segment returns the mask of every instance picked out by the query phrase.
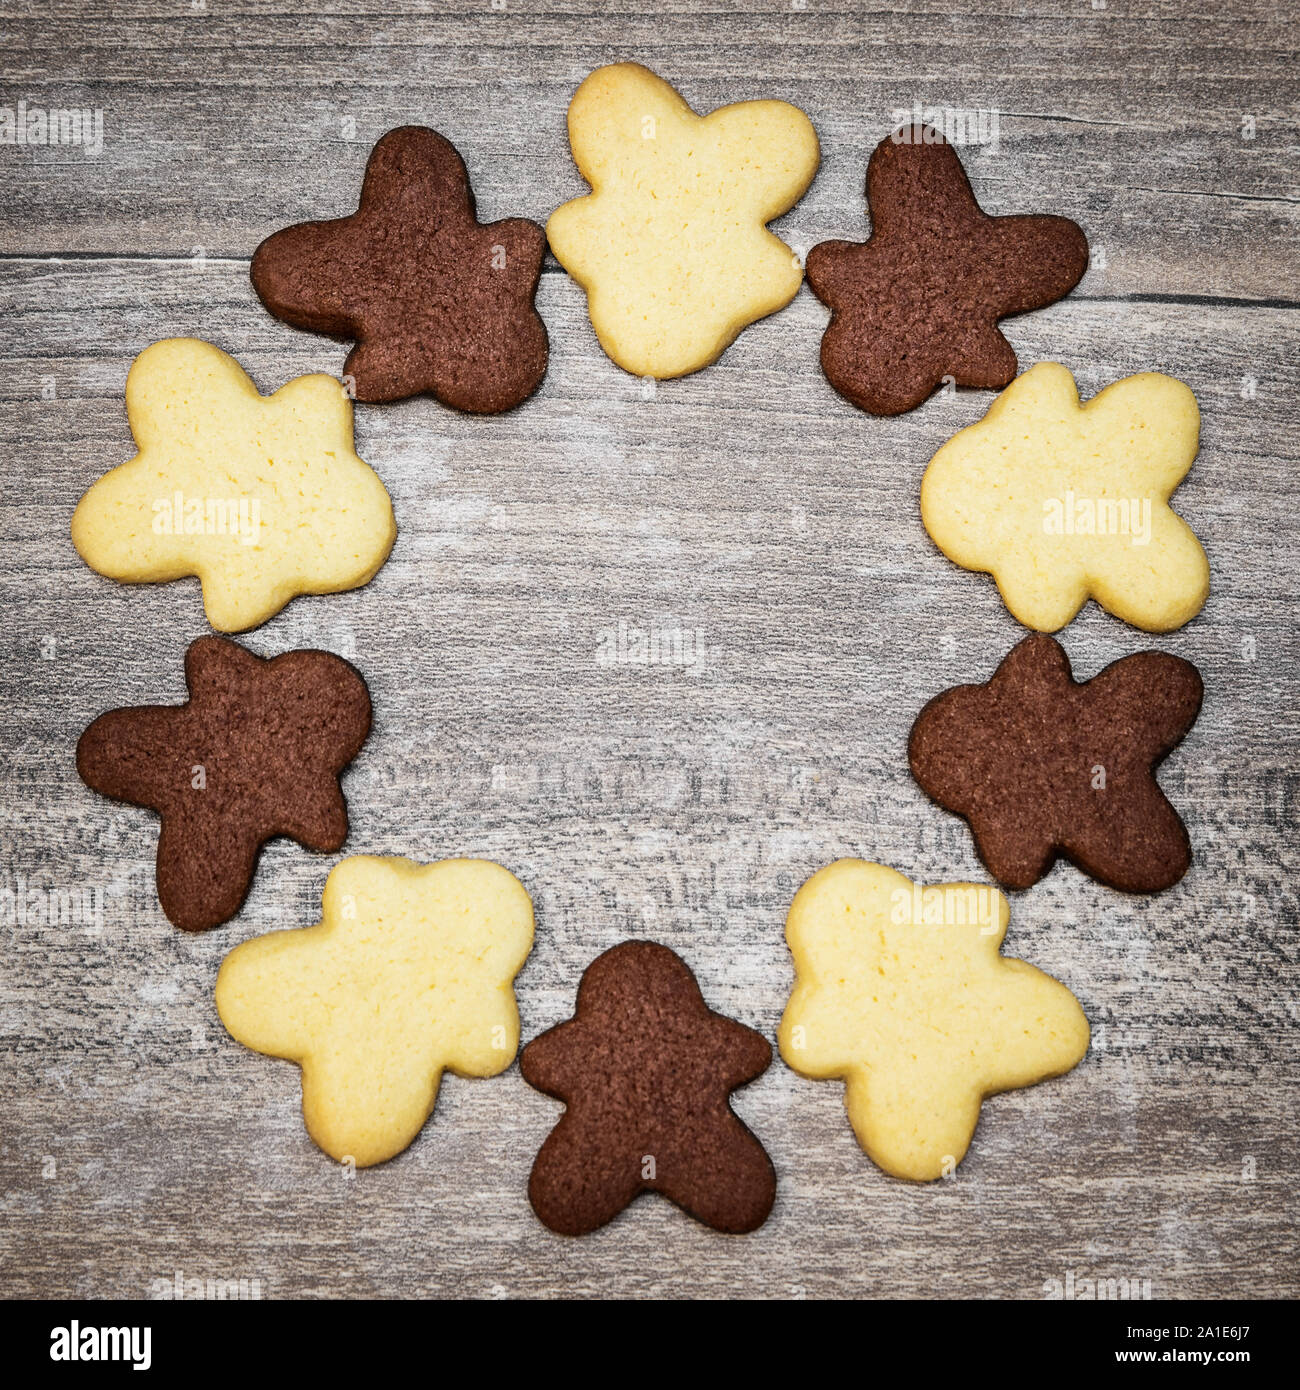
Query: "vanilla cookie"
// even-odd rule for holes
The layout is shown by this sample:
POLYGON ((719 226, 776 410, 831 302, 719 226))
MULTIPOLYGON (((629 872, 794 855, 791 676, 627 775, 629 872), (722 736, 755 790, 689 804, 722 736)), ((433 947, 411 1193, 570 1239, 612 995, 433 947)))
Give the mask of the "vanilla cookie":
POLYGON ((579 87, 569 108, 568 127, 574 160, 593 192, 555 210, 546 227, 551 250, 587 293, 590 318, 603 350, 625 371, 666 379, 694 372, 714 361, 747 325, 787 305, 803 280, 800 259, 764 225, 790 209, 811 183, 820 159, 817 135, 805 114, 785 102, 766 100, 727 105, 699 118, 671 86, 639 64, 623 63, 596 69, 579 87))
POLYGON ((359 856, 340 861, 326 881, 322 921, 313 927, 276 932, 245 942, 225 957, 214 992, 218 1013, 231 1036, 253 1050, 295 1061, 302 1067, 303 1114, 310 1136, 328 1155, 361 1168, 383 1162, 408 1147, 432 1112, 444 1068, 466 1077, 492 1077, 508 1068, 518 1047, 519 1019, 511 983, 532 947, 534 914, 527 892, 508 870, 487 861, 454 859, 421 866, 403 858, 359 856))
POLYGON ((856 1136, 869 1157, 886 1172, 901 1178, 926 1182, 949 1174, 966 1153, 985 1097, 1067 1072, 1083 1058, 1090 1030, 1077 1000, 1065 987, 1025 962, 999 954, 1009 917, 1006 899, 992 887, 964 883, 922 888, 890 868, 847 858, 820 870, 798 891, 787 918, 787 937, 797 976, 779 1031, 780 1054, 794 1071, 814 1079, 844 1078, 847 1110, 856 1136))
POLYGON ((1168 498, 1188 471, 1198 451, 1199 411, 1188 386, 1156 372, 1118 380, 1082 406, 1070 371, 1056 363, 1040 363, 1019 377, 995 400, 982 420, 956 434, 931 460, 921 487, 921 519, 936 545, 962 568, 993 573, 1006 606, 1019 621, 1040 631, 1055 631, 1069 622, 1090 597, 1123 620, 1148 631, 1171 631, 1188 622, 1203 607, 1209 591, 1209 562, 1195 534, 1169 507, 1168 498))
POLYGON ((206 342, 174 338, 153 344, 137 357, 126 380, 127 414, 139 453, 95 482, 78 504, 70 530, 80 556, 97 572, 125 582, 164 582, 196 574, 201 580, 206 613, 213 628, 228 633, 264 623, 297 594, 337 592, 365 585, 387 558, 396 534, 391 501, 380 479, 353 451, 352 406, 339 381, 323 374, 298 377, 265 398, 234 359, 206 342))

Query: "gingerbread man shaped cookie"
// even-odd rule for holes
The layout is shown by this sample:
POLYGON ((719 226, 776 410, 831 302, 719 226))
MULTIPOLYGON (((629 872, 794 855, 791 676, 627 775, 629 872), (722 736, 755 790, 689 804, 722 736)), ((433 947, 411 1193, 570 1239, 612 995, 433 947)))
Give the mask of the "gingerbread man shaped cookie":
POLYGON ((366 584, 386 561, 397 534, 391 501, 380 479, 354 451, 352 403, 336 379, 320 373, 298 377, 264 398, 235 359, 201 339, 170 339, 154 343, 137 356, 126 379, 126 408, 138 453, 105 474, 82 497, 71 520, 72 541, 85 563, 101 574, 126 583, 166 582, 192 575, 200 579, 207 620, 219 631, 236 632, 259 626, 297 595, 341 592, 366 584))
POLYGON ((807 260, 808 285, 833 312, 820 349, 827 381, 843 396, 873 415, 893 415, 916 408, 947 378, 963 386, 1002 388, 1016 376, 1017 356, 997 326, 1000 319, 1053 303, 1068 293, 1082 277, 1089 261, 1086 237, 1074 221, 1053 215, 989 216, 978 205, 957 153, 932 126, 905 125, 879 143, 868 162, 867 197, 873 231, 866 243, 824 242, 812 247, 807 260))
POLYGON ((774 1202, 776 1178, 765 1149, 728 1106, 729 1093, 764 1072, 770 1061, 771 1047, 759 1033, 709 1010, 687 965, 667 947, 635 940, 609 950, 589 965, 580 982, 575 1016, 532 1041, 521 1054, 521 1072, 532 1086, 567 1103, 567 1110, 541 1148, 530 1176, 529 1197, 540 1220, 560 1234, 581 1235, 606 1224, 644 1190, 659 1191, 704 1224, 725 1232, 747 1232, 763 1224, 774 1202))
POLYGON ((801 887, 789 910, 786 932, 796 971, 795 984, 779 1030, 781 1056, 794 1071, 814 1079, 843 1079, 849 1120, 864 1151, 888 1174, 915 1181, 932 1181, 950 1174, 967 1153, 985 1097, 1066 1073, 1083 1058, 1090 1039, 1082 1008, 1068 989, 1028 963, 999 953, 1009 920, 1007 900, 996 890, 974 884, 921 885, 884 866, 846 858, 821 869, 801 887))
POLYGON ((587 292, 590 317, 602 349, 623 369, 644 377, 671 378, 694 372, 714 361, 747 325, 784 307, 797 293, 803 274, 797 255, 764 225, 792 207, 809 185, 821 159, 816 133, 804 113, 782 101, 749 101, 726 106, 700 118, 670 85, 639 64, 623 63, 596 69, 579 86, 569 109, 568 128, 574 160, 593 192, 557 208, 547 223, 547 236, 556 258, 587 292))
POLYGON ((512 983, 532 947, 534 914, 527 892, 511 872, 487 860, 455 859, 424 865, 396 857, 355 856, 336 864, 325 885, 321 922, 313 926, 271 933, 242 943, 225 958, 216 981, 215 1002, 222 1022, 234 1038, 255 1051, 296 1062, 302 1069, 302 1113, 311 1139, 332 1158, 361 1168, 387 1161, 411 1144, 433 1111, 444 1070, 468 1077, 490 1078, 509 1068, 518 1047, 519 1021, 512 983))
POLYGON ((266 661, 227 639, 211 636, 195 640, 185 656, 185 673, 191 699, 182 706, 120 708, 100 716, 83 732, 75 758, 82 781, 105 796, 156 810, 162 818, 156 873, 159 901, 172 924, 189 931, 206 930, 236 915, 250 887, 262 843, 282 834, 317 852, 337 851, 347 838, 349 818, 338 778, 365 741, 371 726, 371 705, 365 681, 349 663, 327 652, 299 649, 266 661))
POLYGON ((965 569, 990 572, 1009 611, 1026 626, 1049 633, 1067 625, 1089 598, 1132 625, 1154 632, 1174 631, 1200 612, 1209 594, 1210 565, 1198 538, 1168 501, 1196 459, 1199 445, 1199 410, 1193 392, 1180 381, 1152 371, 1122 378, 1082 404, 1071 371, 1057 363, 1039 363, 1022 374, 995 399, 982 419, 955 434, 932 458, 921 484, 921 516, 928 533, 943 553, 965 569))
POLYGON ((1155 781, 1154 768, 1180 741, 1199 715, 1203 684, 1195 665, 1172 655, 1151 651, 1125 656, 1086 682, 1075 682, 1065 650, 1050 636, 1036 633, 1024 639, 1006 656, 989 682, 952 688, 933 698, 916 719, 909 741, 910 766, 918 783, 939 805, 968 819, 981 859, 1000 882, 1012 889, 1028 889, 1046 873, 1059 854, 1099 881, 1127 892, 1155 892, 1172 886, 1187 872, 1192 856, 1186 827, 1155 781))
POLYGON ((343 218, 298 224, 275 233, 258 247, 251 265, 252 285, 270 312, 293 326, 356 342, 343 370, 357 400, 370 403, 393 401, 427 391, 454 408, 473 413, 496 413, 518 405, 538 387, 546 371, 549 339, 534 302, 546 242, 539 225, 521 217, 480 225, 465 164, 452 144, 434 130, 410 125, 390 131, 376 144, 367 166, 358 211, 343 218))

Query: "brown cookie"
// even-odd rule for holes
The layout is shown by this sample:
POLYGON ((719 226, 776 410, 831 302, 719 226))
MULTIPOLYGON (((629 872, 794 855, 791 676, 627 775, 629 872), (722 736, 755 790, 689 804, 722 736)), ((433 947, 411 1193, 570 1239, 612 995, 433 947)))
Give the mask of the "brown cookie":
POLYGON ((76 754, 78 775, 93 789, 112 798, 157 810, 162 817, 156 876, 159 899, 168 918, 182 930, 204 930, 228 920, 239 910, 251 883, 261 845, 274 836, 286 834, 313 851, 336 851, 345 842, 349 822, 338 776, 359 751, 371 728, 371 704, 365 681, 349 663, 327 652, 300 649, 266 661, 227 639, 209 636, 196 640, 187 651, 184 668, 191 699, 184 705, 131 707, 112 711, 96 719, 81 736, 76 754))
POLYGON ((1047 305, 1065 296, 1080 280, 1089 262, 1085 233, 1070 219, 1047 215, 990 217, 979 208, 957 154, 932 127, 905 126, 878 144, 869 161, 866 185, 872 232, 865 244, 830 240, 812 247, 806 265, 809 287, 833 312, 822 342, 821 361, 827 379, 840 394, 873 415, 893 415, 916 408, 949 375, 960 385, 999 389, 1011 383, 1018 369, 1015 353, 996 325, 1001 318, 1047 305))
POLYGON ((450 406, 473 413, 496 413, 518 405, 538 387, 547 367, 549 338, 533 303, 545 247, 543 228, 519 217, 481 226, 463 160, 448 140, 428 128, 409 126, 389 131, 375 146, 367 165, 358 212, 340 219, 302 223, 277 232, 259 245, 251 265, 252 286, 271 313, 293 326, 356 342, 343 368, 357 400, 374 403, 430 392, 450 406))
POLYGON ((529 1180, 529 1198, 541 1222, 560 1234, 581 1235, 606 1224, 644 1190, 657 1190, 704 1224, 724 1232, 743 1233, 761 1226, 773 1206, 777 1178, 764 1148, 728 1106, 730 1092, 761 1074, 771 1062, 771 1047, 759 1033, 709 1010, 687 965, 670 949, 647 941, 630 941, 605 952, 586 969, 579 986, 575 1016, 538 1037, 520 1054, 521 1073, 532 1086, 565 1102, 568 1108, 539 1151, 529 1180))
POLYGON ((1197 720, 1204 688, 1197 668, 1183 659, 1151 650, 1122 658, 1085 683, 1074 682, 1066 653, 1052 637, 1036 633, 1017 644, 986 684, 954 687, 931 700, 916 719, 909 741, 909 764, 918 783, 939 805, 966 818, 980 855, 992 875, 1010 889, 1030 888, 1061 855, 1102 883, 1127 892, 1155 892, 1177 883, 1191 863, 1186 827, 1155 781, 1154 769, 1197 720))

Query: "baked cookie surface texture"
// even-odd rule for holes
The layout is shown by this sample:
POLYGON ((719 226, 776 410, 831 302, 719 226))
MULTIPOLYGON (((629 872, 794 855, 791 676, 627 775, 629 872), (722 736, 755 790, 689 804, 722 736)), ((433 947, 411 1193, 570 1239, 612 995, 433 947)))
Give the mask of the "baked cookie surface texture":
POLYGON ((950 1173, 967 1152, 985 1097, 1067 1072, 1081 1060, 1088 1046, 1090 1028, 1071 991, 1025 962, 999 954, 1009 917, 1006 899, 995 889, 969 883, 922 887, 889 868, 846 858, 821 869, 799 889, 787 918, 787 937, 797 977, 778 1032, 781 1056, 794 1071, 814 1079, 843 1078, 849 1119, 862 1148, 877 1165, 895 1177, 927 1182, 950 1173))
POLYGON ((1191 662, 1156 651, 1124 656, 1088 681, 1075 682, 1066 653, 1052 637, 1035 633, 1018 643, 986 684, 957 686, 931 699, 916 720, 908 743, 913 777, 939 805, 968 819, 980 857, 992 875, 1010 889, 1028 889, 1048 871, 1059 854, 1102 883, 1129 892, 1155 892, 1174 885, 1190 867, 1191 849, 1185 825, 1156 782, 1153 770, 1197 720, 1203 693, 1201 677, 1191 662))
POLYGON ((301 223, 274 233, 258 247, 250 267, 253 286, 270 313, 293 326, 356 342, 343 368, 358 401, 390 402, 427 391, 452 407, 472 413, 496 413, 518 405, 538 387, 548 366, 548 336, 534 305, 546 240, 541 226, 520 217, 480 225, 465 163, 453 145, 434 130, 410 125, 390 131, 377 142, 368 162, 357 212, 338 219, 301 223))
POLYGON ((185 672, 190 698, 185 705, 118 709, 100 716, 82 733, 75 760, 81 780, 101 794, 157 811, 162 818, 155 875, 160 902, 170 922, 192 932, 216 926, 238 913, 251 884, 262 843, 282 834, 319 853, 339 850, 348 835, 348 818, 339 775, 360 750, 371 728, 371 705, 365 681, 349 663, 327 652, 298 649, 266 661, 225 638, 199 638, 186 652, 185 672))
POLYGON ((237 632, 262 624, 298 594, 333 593, 368 583, 387 558, 396 535, 391 501, 380 479, 354 452, 351 403, 337 379, 320 374, 298 377, 265 398, 232 356, 194 338, 155 342, 135 359, 126 383, 127 414, 139 453, 98 480, 81 499, 71 521, 72 540, 86 564, 103 575, 128 583, 163 582, 198 575, 208 620, 218 631, 237 632))
POLYGON ((989 216, 978 205, 958 155, 933 127, 907 124, 880 142, 869 160, 866 187, 872 234, 865 243, 830 241, 813 246, 806 261, 809 287, 833 312, 822 342, 821 362, 829 383, 842 395, 871 414, 892 415, 916 408, 947 378, 964 387, 1002 388, 1016 376, 1017 356, 997 325, 1000 319, 1051 304, 1071 291, 1086 271, 1089 249, 1084 233, 1071 219, 1051 215, 989 216))
POLYGON ((546 231, 553 253, 586 292, 591 320, 602 349, 623 369, 643 377, 670 378, 694 372, 714 361, 747 325, 784 307, 797 293, 803 273, 796 254, 764 225, 790 209, 810 184, 821 158, 816 133, 804 113, 781 101, 746 101, 698 117, 672 87, 640 64, 623 63, 597 69, 580 84, 569 109, 568 126, 573 157, 593 193, 562 205, 549 219, 546 231))
POLYGON ((927 531, 942 552, 963 568, 992 573, 1008 610, 1025 626, 1049 633, 1067 625, 1089 598, 1129 624, 1155 633, 1179 628, 1199 612, 1209 593, 1209 564, 1200 542, 1167 501, 1199 452, 1199 411, 1189 387, 1160 373, 1144 373, 1119 380, 1082 405, 1071 373, 1058 363, 1039 363, 1020 376, 993 402, 985 416, 950 439, 931 460, 921 485, 921 515, 927 531))
POLYGON ((340 861, 327 879, 319 925, 271 933, 236 946, 222 964, 214 990, 218 1013, 231 1036, 253 1050, 297 1062, 302 1068, 302 1110, 310 1137, 331 1157, 363 1167, 383 1162, 409 1146, 432 1112, 444 1068, 466 1077, 492 1077, 508 1068, 518 1048, 519 1023, 512 983, 533 944, 533 914, 529 896, 512 873, 488 861, 457 858, 423 866, 402 858, 359 856, 340 861))
POLYGON ((760 1226, 772 1208, 776 1185, 774 1169, 761 1144, 729 1107, 729 1093, 767 1070, 772 1049, 760 1034, 707 1008, 692 972, 672 950, 650 942, 633 940, 605 952, 586 969, 579 986, 575 1016, 538 1037, 521 1053, 521 1072, 530 1085, 564 1102, 567 1109, 539 1151, 529 1182, 529 1199, 542 1223, 564 1235, 583 1235, 609 1222, 643 1190, 658 1191, 707 1226, 737 1234, 760 1226))

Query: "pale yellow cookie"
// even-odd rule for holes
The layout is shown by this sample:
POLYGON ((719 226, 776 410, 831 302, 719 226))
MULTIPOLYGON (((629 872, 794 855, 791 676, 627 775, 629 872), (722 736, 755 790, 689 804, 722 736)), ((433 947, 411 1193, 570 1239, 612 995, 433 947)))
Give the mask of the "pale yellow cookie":
POLYGON ((923 888, 887 867, 845 858, 819 871, 798 891, 787 918, 787 934, 797 978, 778 1033, 781 1055, 792 1069, 813 1079, 844 1078, 848 1116, 862 1148, 883 1170, 900 1178, 926 1182, 948 1174, 966 1154, 984 1097, 1067 1072, 1087 1051, 1090 1027, 1070 990, 1025 962, 999 955, 1009 916, 1005 897, 991 887, 963 883, 923 888))
POLYGON ((527 892, 508 870, 485 860, 453 860, 422 866, 403 858, 359 856, 340 861, 328 877, 323 896, 323 921, 313 927, 276 932, 245 942, 226 956, 216 981, 215 1000, 221 1020, 234 1038, 256 1051, 296 1061, 302 1068, 303 1113, 309 1134, 328 1155, 363 1167, 383 1162, 409 1146, 432 1111, 444 1067, 462 1076, 488 1077, 506 1070, 518 1049, 519 1023, 512 982, 533 944, 533 911, 527 892))
POLYGON ((1209 563, 1189 526, 1169 508, 1168 501, 1198 452, 1199 411, 1188 386, 1159 373, 1143 373, 1115 382, 1082 406, 1070 371, 1056 363, 1040 363, 1024 373, 997 397, 982 420, 953 436, 930 461, 921 488, 921 515, 927 531, 944 554, 966 569, 993 573, 1007 608, 1026 626, 1049 633, 1066 625, 1090 596, 1122 620, 1148 631, 1170 631, 1183 625, 1202 609, 1209 592, 1209 563))
POLYGON ((714 361, 746 325, 787 305, 797 292, 804 272, 796 254, 764 225, 792 207, 812 181, 821 157, 815 129, 801 110, 781 101, 750 101, 722 107, 701 119, 665 81, 638 64, 624 63, 596 69, 579 86, 569 109, 568 128, 574 160, 594 192, 556 209, 546 226, 550 245, 558 260, 588 293, 589 315, 603 350, 622 368, 637 375, 664 378, 689 374, 714 361))
POLYGON ((96 482, 80 501, 72 520, 72 539, 83 560, 99 573, 126 582, 157 582, 198 575, 209 622, 220 632, 237 632, 265 622, 297 594, 338 592, 366 584, 387 558, 396 534, 391 502, 379 477, 354 453, 351 404, 338 380, 323 374, 298 377, 265 398, 234 359, 207 342, 181 338, 157 342, 138 355, 126 380, 127 417, 140 452, 96 482))

